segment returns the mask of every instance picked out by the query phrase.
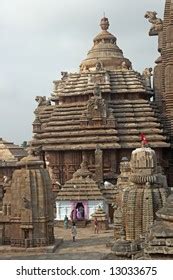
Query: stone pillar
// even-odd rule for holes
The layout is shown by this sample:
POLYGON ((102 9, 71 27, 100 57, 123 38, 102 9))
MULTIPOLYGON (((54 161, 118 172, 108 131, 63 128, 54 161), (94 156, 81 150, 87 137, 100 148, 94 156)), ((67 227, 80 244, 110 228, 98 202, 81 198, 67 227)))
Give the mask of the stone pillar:
POLYGON ((95 179, 97 183, 102 183, 103 181, 103 153, 101 149, 100 149, 98 145, 97 146, 95 152, 95 179))

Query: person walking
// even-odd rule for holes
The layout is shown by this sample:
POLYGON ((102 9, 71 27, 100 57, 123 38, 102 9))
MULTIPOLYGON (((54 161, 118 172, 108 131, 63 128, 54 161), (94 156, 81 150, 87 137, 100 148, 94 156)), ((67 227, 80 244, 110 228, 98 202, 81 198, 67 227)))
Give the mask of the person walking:
POLYGON ((96 217, 94 220, 94 233, 96 234, 97 233, 98 235, 99 232, 98 221, 96 217))
POLYGON ((67 229, 68 227, 68 223, 69 221, 67 215, 65 215, 64 220, 64 228, 67 229))
POLYGON ((72 222, 71 232, 72 236, 73 243, 74 242, 76 241, 77 230, 76 227, 75 222, 72 222))

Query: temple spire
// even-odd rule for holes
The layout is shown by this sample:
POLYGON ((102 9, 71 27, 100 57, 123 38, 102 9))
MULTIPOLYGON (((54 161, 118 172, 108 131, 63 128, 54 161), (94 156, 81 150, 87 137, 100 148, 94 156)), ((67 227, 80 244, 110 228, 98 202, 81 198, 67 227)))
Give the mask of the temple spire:
POLYGON ((116 37, 109 32, 109 22, 108 18, 104 16, 101 20, 100 22, 101 32, 94 38, 93 43, 94 43, 92 47, 89 51, 85 60, 84 59, 80 65, 80 70, 81 72, 90 70, 88 71, 98 70, 96 66, 101 65, 102 70, 105 69, 105 70, 122 69, 122 68, 127 69, 125 70, 131 69, 131 63, 128 59, 124 58, 122 50, 118 47, 116 41, 117 41, 116 37))

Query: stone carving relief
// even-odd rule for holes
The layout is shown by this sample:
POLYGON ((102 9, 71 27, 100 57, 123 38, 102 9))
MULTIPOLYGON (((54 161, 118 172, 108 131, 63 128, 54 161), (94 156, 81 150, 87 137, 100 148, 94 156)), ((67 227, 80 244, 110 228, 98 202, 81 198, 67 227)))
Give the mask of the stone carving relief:
POLYGON ((98 61, 96 63, 95 70, 98 71, 102 71, 103 70, 103 66, 102 62, 98 61))
POLYGON ((110 76, 108 72, 106 72, 105 75, 105 83, 108 83, 109 85, 110 81, 110 76))
POLYGON ((94 86, 93 91, 93 95, 88 101, 87 108, 85 112, 83 112, 83 113, 80 120, 82 126, 93 125, 106 125, 110 127, 114 127, 115 125, 115 118, 112 110, 108 108, 104 100, 101 95, 101 91, 100 86, 96 83, 94 86))
POLYGON ((66 71, 62 72, 61 73, 62 78, 60 79, 65 80, 68 78, 68 72, 64 72, 66 71))
POLYGON ((163 30, 163 23, 162 19, 158 18, 157 17, 157 12, 153 11, 147 11, 144 17, 147 19, 148 19, 149 22, 153 24, 152 25, 149 32, 149 35, 158 35, 159 32, 163 30))
POLYGON ((100 97, 101 99, 101 90, 98 84, 96 83, 94 86, 94 88, 93 93, 94 97, 100 97))
POLYGON ((95 84, 95 83, 99 84, 103 84, 108 81, 106 80, 108 79, 105 74, 92 74, 94 75, 90 74, 88 77, 88 84, 95 84))
POLYGON ((48 99, 47 101, 46 96, 36 96, 35 100, 36 100, 37 103, 38 101, 38 107, 41 106, 46 106, 51 105, 51 101, 48 99))
POLYGON ((128 70, 129 68, 126 62, 124 60, 121 65, 123 71, 124 70, 128 70))
POLYGON ((110 76, 108 72, 104 72, 106 73, 99 73, 89 74, 88 77, 88 84, 106 84, 104 83, 109 84, 110 82, 110 76))
POLYGON ((151 88, 151 77, 153 76, 152 72, 152 68, 145 68, 145 69, 142 74, 142 79, 146 88, 151 88))
POLYGON ((80 72, 90 72, 89 67, 87 65, 81 64, 80 67, 80 72))
POLYGON ((93 96, 88 102, 87 108, 88 116, 90 116, 90 118, 98 117, 103 118, 101 117, 106 117, 106 105, 104 101, 101 97, 101 90, 98 84, 95 84, 94 87, 93 92, 93 96))
POLYGON ((26 209, 30 209, 31 208, 31 204, 29 200, 25 197, 22 197, 22 202, 24 203, 22 203, 24 208, 26 209))
POLYGON ((69 80, 68 77, 69 79, 69 73, 67 72, 61 72, 61 80, 54 80, 53 82, 54 86, 53 91, 51 94, 51 96, 55 97, 58 96, 59 93, 62 93, 63 90, 69 80))

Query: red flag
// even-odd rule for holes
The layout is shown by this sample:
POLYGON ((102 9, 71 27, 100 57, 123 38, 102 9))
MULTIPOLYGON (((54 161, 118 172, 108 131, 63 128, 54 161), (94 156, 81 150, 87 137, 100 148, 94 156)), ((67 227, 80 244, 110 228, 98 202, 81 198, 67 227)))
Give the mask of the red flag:
POLYGON ((146 137, 144 133, 141 133, 140 135, 140 139, 142 143, 142 144, 146 145, 148 142, 146 137))

